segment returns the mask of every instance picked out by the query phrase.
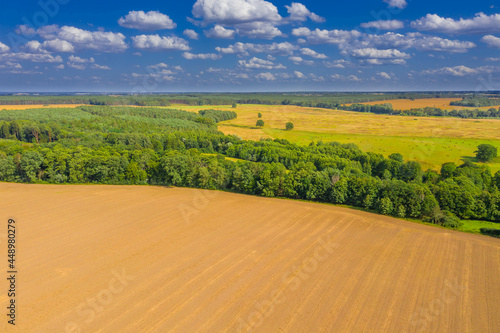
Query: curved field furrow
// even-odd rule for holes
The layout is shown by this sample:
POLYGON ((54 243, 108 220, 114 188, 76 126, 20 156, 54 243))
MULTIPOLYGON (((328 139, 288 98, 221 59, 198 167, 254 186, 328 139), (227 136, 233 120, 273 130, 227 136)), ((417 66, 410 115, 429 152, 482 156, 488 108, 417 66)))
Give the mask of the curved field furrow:
MULTIPOLYGON (((500 332, 500 282, 500 240, 483 236, 461 233, 328 205, 189 189, 137 186, 70 186, 9 184, 1 183, 0 187, 1 219, 15 218, 18 232, 18 319, 15 331, 27 332, 315 332, 500 332)), ((0 306, 6 308, 7 294, 0 294, 0 306)), ((3 278, 0 287, 7 291, 7 281, 3 278)), ((6 331, 6 321, 1 321, 0 331, 6 331)), ((6 272, 5 259, 2 268, 6 272)))

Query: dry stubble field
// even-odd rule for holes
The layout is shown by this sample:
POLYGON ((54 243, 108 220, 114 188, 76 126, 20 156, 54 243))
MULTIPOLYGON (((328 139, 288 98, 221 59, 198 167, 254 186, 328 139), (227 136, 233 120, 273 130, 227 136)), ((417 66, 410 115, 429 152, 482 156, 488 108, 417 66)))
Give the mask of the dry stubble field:
MULTIPOLYGON (((5 227, 8 217, 15 217, 18 231, 18 323, 13 332, 132 332, 355 332, 500 332, 500 239, 461 233, 352 210, 326 205, 189 189, 137 186, 71 186, 14 184, 0 183, 1 220, 5 227)), ((3 291, 0 295, 1 308, 6 312, 7 297, 3 291)), ((7 290, 6 280, 2 279, 0 290, 7 290)), ((5 315, 0 330, 7 332, 5 315)), ((2 271, 6 270, 4 257, 2 271)))
POLYGON ((472 107, 454 106, 449 103, 453 101, 459 101, 463 99, 459 98, 429 98, 427 99, 417 99, 413 100, 407 99, 401 99, 381 101, 360 103, 363 104, 371 105, 388 103, 392 104, 393 108, 397 110, 408 110, 414 108, 418 108, 433 107, 440 108, 444 110, 476 109, 487 110, 493 107, 497 108, 500 106, 478 107, 472 107))
POLYGON ((0 105, 0 111, 3 110, 22 110, 31 109, 50 108, 72 108, 77 107, 82 105, 84 104, 54 104, 46 105, 38 104, 36 105, 0 105))

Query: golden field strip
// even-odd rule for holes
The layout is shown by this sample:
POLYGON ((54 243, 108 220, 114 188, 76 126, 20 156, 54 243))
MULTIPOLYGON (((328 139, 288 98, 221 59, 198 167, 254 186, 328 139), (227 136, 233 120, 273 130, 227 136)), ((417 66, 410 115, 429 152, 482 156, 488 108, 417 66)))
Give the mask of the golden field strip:
MULTIPOLYGON (((219 123, 218 128, 226 134, 233 134, 249 140, 258 140, 262 138, 279 138, 306 145, 313 141, 352 143, 357 145, 363 150, 382 154, 387 156, 393 153, 401 153, 406 160, 415 160, 422 164, 424 169, 431 168, 439 171, 442 164, 448 162, 462 163, 464 158, 471 158, 475 156, 474 152, 479 144, 486 143, 494 145, 500 150, 500 119, 466 119, 447 117, 423 117, 380 115, 365 113, 293 106, 239 105, 235 108, 228 106, 194 106, 176 105, 171 107, 195 112, 209 108, 237 111, 239 118, 219 123), (259 112, 266 125, 262 128, 255 127, 259 112), (292 131, 284 131, 286 122, 291 122, 295 125, 292 131)), ((500 158, 488 164, 493 172, 500 170, 500 158)))
MULTIPOLYGON (((5 228, 8 218, 14 218, 18 227, 18 317, 16 327, 8 332, 264 332, 500 332, 500 263, 500 239, 462 233, 334 206, 200 190, 143 186, 35 185, 0 183, 1 220, 5 228)), ((7 304, 7 281, 2 278, 0 304, 5 313, 7 304)), ((3 314, 0 331, 7 332, 7 320, 3 314)), ((6 272, 7 258, 2 259, 2 270, 6 272)))
POLYGON ((475 109, 483 110, 487 110, 491 108, 497 108, 500 106, 478 107, 472 107, 454 106, 449 103, 453 101, 458 101, 463 100, 460 98, 430 98, 426 99, 417 99, 413 100, 407 99, 401 99, 380 101, 360 103, 361 104, 374 105, 387 103, 392 104, 394 110, 408 110, 414 108, 421 108, 432 107, 439 108, 445 110, 475 109))
POLYGON ((5 110, 23 110, 30 109, 51 108, 72 108, 83 105, 84 104, 49 104, 51 105, 45 104, 43 105, 41 104, 37 105, 0 105, 0 111, 5 110))

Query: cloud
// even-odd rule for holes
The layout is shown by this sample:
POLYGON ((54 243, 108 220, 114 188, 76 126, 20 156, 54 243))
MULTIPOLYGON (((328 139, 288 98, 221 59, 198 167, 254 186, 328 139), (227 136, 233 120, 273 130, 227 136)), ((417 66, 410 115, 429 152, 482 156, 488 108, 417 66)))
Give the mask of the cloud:
POLYGON ((58 39, 53 40, 45 41, 41 43, 35 40, 30 41, 25 44, 24 49, 32 53, 37 53, 58 52, 71 52, 69 53, 75 52, 74 46, 70 43, 64 40, 58 39))
POLYGON ((474 43, 467 41, 450 40, 437 37, 422 37, 424 38, 417 39, 412 46, 417 49, 423 51, 438 51, 454 53, 464 53, 468 51, 468 49, 476 47, 474 43))
POLYGON ((300 79, 305 78, 305 75, 302 73, 298 71, 294 71, 294 75, 298 78, 300 79))
POLYGON ((485 59, 486 61, 490 61, 495 62, 500 61, 500 57, 490 57, 485 59))
POLYGON ((147 12, 141 11, 130 11, 125 17, 121 17, 118 21, 119 25, 126 28, 135 29, 143 31, 148 31, 168 29, 174 29, 177 25, 172 21, 168 15, 163 14, 158 11, 151 11, 147 12))
POLYGON ((395 59, 393 58, 402 59, 406 59, 410 57, 410 55, 406 53, 400 51, 396 49, 386 49, 382 50, 373 48, 363 48, 359 49, 351 49, 342 52, 348 53, 354 57, 359 58, 383 59, 395 59))
POLYGON ((375 21, 364 23, 362 23, 361 26, 363 28, 374 28, 380 30, 396 30, 404 28, 404 24, 402 21, 396 20, 377 20, 379 21, 375 21))
POLYGON ((361 81, 357 76, 353 75, 346 76, 338 74, 329 75, 332 80, 351 81, 361 81))
POLYGON ((403 59, 361 59, 360 62, 361 64, 366 65, 385 65, 389 64, 394 65, 405 65, 406 63, 407 62, 403 59))
POLYGON ((496 66, 485 66, 474 68, 472 68, 463 65, 452 67, 446 67, 435 69, 431 69, 420 72, 425 75, 447 75, 451 76, 460 77, 470 76, 482 74, 489 74, 497 72, 500 72, 500 67, 496 66))
POLYGON ((183 33, 185 36, 191 39, 197 40, 199 37, 198 33, 191 29, 185 29, 183 33))
POLYGON ((216 48, 217 51, 224 54, 231 54, 248 55, 251 53, 260 53, 277 54, 292 55, 293 51, 299 49, 299 47, 288 42, 276 43, 268 44, 264 44, 244 43, 238 42, 225 48, 217 47, 216 48))
POLYGON ((181 55, 186 59, 191 60, 195 59, 206 60, 208 59, 213 60, 217 60, 221 58, 221 55, 216 54, 212 53, 202 54, 195 54, 187 52, 185 52, 181 55))
POLYGON ((489 47, 500 48, 500 38, 492 35, 487 35, 481 38, 482 43, 483 42, 486 43, 489 47))
POLYGON ((313 65, 314 63, 314 61, 306 60, 299 56, 292 56, 288 59, 296 65, 313 65))
POLYGON ((95 61, 95 59, 91 57, 92 58, 87 59, 72 55, 70 55, 68 59, 69 59, 70 62, 75 63, 83 63, 81 64, 90 63, 94 63, 95 61))
POLYGON ((139 35, 132 38, 134 47, 139 49, 153 51, 189 51, 190 49, 187 41, 181 38, 177 37, 171 37, 161 36, 157 35, 139 35))
POLYGON ((91 66, 92 69, 107 70, 110 70, 111 68, 109 66, 103 65, 94 64, 92 65, 91 66))
POLYGON ((179 66, 170 66, 164 63, 158 63, 158 64, 147 66, 147 74, 142 74, 136 73, 126 74, 125 77, 129 77, 133 80, 141 79, 142 80, 152 80, 159 83, 162 82, 172 82, 177 80, 176 76, 184 70, 179 66))
POLYGON ((242 60, 238 61, 239 66, 244 68, 251 69, 282 69, 287 68, 281 64, 279 64, 275 65, 272 61, 260 59, 255 57, 254 57, 248 61, 244 60, 242 60))
POLYGON ((0 42, 0 53, 5 53, 10 51, 10 48, 6 45, 0 42))
POLYGON ((59 56, 53 56, 49 54, 42 54, 30 53, 20 52, 18 53, 0 53, 0 62, 5 61, 29 61, 37 63, 60 63, 64 60, 59 56))
POLYGON ((148 68, 154 69, 158 69, 167 68, 169 67, 169 65, 164 63, 159 63, 157 64, 148 66, 148 68))
MULTIPOLYGON (((101 31, 89 31, 70 26, 47 25, 39 28, 35 32, 33 29, 23 26, 19 26, 17 30, 22 30, 31 29, 36 34, 45 40, 52 41, 58 41, 59 47, 67 50, 72 46, 76 49, 89 49, 104 52, 120 52, 126 50, 128 47, 124 40, 125 40, 125 36, 121 33, 117 33, 101 31), (66 40, 66 44, 61 42, 66 40)), ((56 48, 56 42, 53 42, 52 47, 56 48)))
POLYGON ((291 6, 284 6, 287 8, 287 12, 291 15, 287 18, 292 21, 306 21, 309 17, 312 21, 320 23, 327 21, 324 18, 319 16, 314 13, 310 12, 303 4, 299 3, 292 2, 291 6))
POLYGON ((379 72, 378 71, 377 76, 383 79, 391 79, 392 77, 391 75, 385 72, 379 72))
POLYGON ((440 38, 441 37, 428 36, 418 33, 399 34, 397 33, 390 32, 380 35, 364 35, 360 41, 356 41, 356 47, 380 47, 404 49, 413 48, 423 51, 439 51, 453 53, 463 53, 468 51, 468 49, 476 47, 474 43, 467 41, 452 40, 440 38))
MULTIPOLYGON (((99 65, 95 63, 95 59, 93 57, 87 58, 82 58, 77 56, 71 55, 69 55, 67 63, 68 67, 80 70, 85 70, 89 64, 91 69, 108 70, 112 69, 111 68, 107 66, 99 65)), ((63 69, 65 67, 63 67, 59 69, 63 69)))
POLYGON ((309 48, 303 48, 299 51, 304 55, 309 56, 318 59, 324 59, 329 58, 324 54, 318 53, 315 51, 309 48))
POLYGON ((330 61, 324 61, 323 64, 325 67, 330 68, 344 68, 347 66, 352 66, 352 63, 346 60, 342 59, 338 60, 330 61))
POLYGON ((401 9, 404 9, 407 5, 407 1, 405 0, 382 0, 390 6, 388 7, 393 7, 401 9))
POLYGON ((362 35, 360 32, 354 30, 350 31, 340 30, 321 30, 317 28, 313 31, 308 28, 304 27, 300 27, 292 30, 292 35, 299 37, 306 37, 308 42, 315 44, 343 44, 362 35))
POLYGON ((235 37, 236 31, 229 29, 227 29, 220 25, 215 25, 214 27, 204 32, 205 36, 209 38, 220 39, 231 39, 235 37))
POLYGON ((282 33, 279 29, 272 24, 267 22, 253 22, 249 23, 245 23, 236 25, 236 29, 237 33, 241 36, 246 36, 250 38, 272 39, 276 37, 286 37, 286 35, 282 33))
POLYGON ((22 70, 23 68, 21 64, 13 62, 8 61, 3 64, 0 64, 0 70, 2 73, 15 74, 43 74, 43 73, 39 71, 29 70, 22 70))
POLYGON ((278 13, 278 9, 270 2, 262 0, 197 0, 193 6, 192 13, 195 18, 202 19, 203 23, 236 24, 251 22, 279 22, 282 18, 278 13))
POLYGON ((466 19, 460 18, 458 21, 450 18, 444 18, 434 14, 427 14, 426 16, 411 23, 411 27, 420 31, 427 31, 454 34, 488 34, 500 32, 500 14, 494 14, 489 16, 483 13, 477 13, 473 19, 466 19))
POLYGON ((265 73, 260 73, 255 76, 258 80, 259 79, 270 81, 276 80, 275 76, 271 73, 267 72, 265 73))
POLYGON ((55 40, 44 41, 42 45, 42 47, 48 51, 53 52, 75 52, 75 49, 73 45, 69 42, 65 40, 57 39, 53 39, 55 40))
POLYGON ((0 69, 22 69, 22 66, 18 63, 16 63, 8 61, 4 64, 0 65, 0 69))

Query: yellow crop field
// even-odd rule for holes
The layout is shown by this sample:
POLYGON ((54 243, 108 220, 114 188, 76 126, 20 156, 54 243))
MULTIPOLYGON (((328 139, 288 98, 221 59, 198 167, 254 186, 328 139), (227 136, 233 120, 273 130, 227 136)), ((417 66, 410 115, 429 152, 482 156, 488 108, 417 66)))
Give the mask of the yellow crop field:
MULTIPOLYGON (((418 117, 382 115, 315 108, 306 108, 297 106, 239 105, 235 108, 228 106, 189 106, 177 105, 173 108, 196 112, 202 109, 210 108, 235 111, 239 114, 237 119, 219 123, 219 129, 226 134, 233 134, 249 140, 258 140, 262 138, 279 138, 302 144, 308 144, 312 141, 354 143, 364 150, 379 153, 387 156, 393 153, 400 153, 408 160, 418 161, 426 168, 439 169, 442 164, 448 162, 462 163, 464 159, 475 157, 474 152, 479 144, 488 143, 496 146, 500 151, 500 119, 466 119, 446 117, 418 117), (265 123, 263 128, 255 127, 260 112, 265 123), (291 122, 295 125, 293 131, 285 131, 285 122, 291 122)), ((500 170, 500 158, 489 164, 493 172, 500 170)))
MULTIPOLYGON (((19 314, 15 329, 20 332, 365 332, 500 332, 500 293, 500 239, 468 234, 328 205, 201 190, 142 186, 58 185, 33 185, 0 183, 1 220, 14 219, 18 228, 19 314)), ((0 306, 6 310, 8 299, 5 292, 0 297, 0 306)), ((0 331, 7 332, 7 320, 1 320, 0 331)), ((8 290, 8 281, 4 278, 0 284, 2 290, 8 290)), ((3 273, 7 271, 7 259, 1 265, 3 273)))
POLYGON ((30 109, 51 108, 72 108, 83 105, 84 104, 52 104, 48 105, 0 105, 0 111, 5 110, 22 110, 30 109))
POLYGON ((500 106, 495 106, 472 108, 468 107, 456 106, 451 106, 449 102, 456 101, 460 101, 462 98, 430 98, 428 99, 417 99, 413 100, 405 99, 401 99, 381 101, 361 103, 362 104, 372 105, 388 103, 392 104, 393 108, 397 110, 408 110, 414 108, 436 107, 445 110, 475 109, 487 110, 493 107, 497 108, 500 106))

